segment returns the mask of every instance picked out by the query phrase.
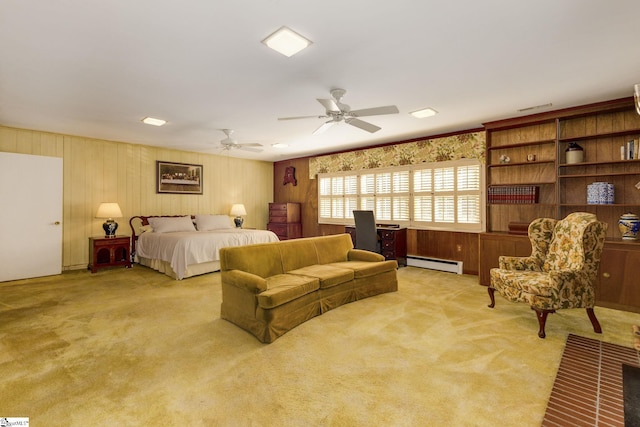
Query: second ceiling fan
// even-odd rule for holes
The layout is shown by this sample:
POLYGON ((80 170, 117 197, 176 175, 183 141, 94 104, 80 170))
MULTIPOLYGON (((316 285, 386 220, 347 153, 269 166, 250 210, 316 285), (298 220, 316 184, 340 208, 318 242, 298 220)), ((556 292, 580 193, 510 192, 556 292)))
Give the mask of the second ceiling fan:
POLYGON ((262 152, 263 150, 257 147, 262 147, 262 144, 256 143, 238 143, 232 136, 235 130, 229 129, 221 129, 222 133, 223 131, 227 137, 219 142, 223 150, 231 150, 232 148, 247 151, 258 152, 262 152))
POLYGON ((356 127, 372 133, 376 132, 382 128, 367 122, 359 119, 359 117, 393 114, 399 113, 398 108, 394 105, 355 110, 352 111, 349 106, 341 102, 342 97, 346 94, 346 90, 337 88, 330 91, 332 99, 317 99, 317 101, 323 105, 325 109, 325 115, 317 116, 303 116, 278 118, 278 120, 290 120, 310 118, 314 118, 329 119, 313 132, 314 135, 321 133, 330 127, 342 121, 356 127))

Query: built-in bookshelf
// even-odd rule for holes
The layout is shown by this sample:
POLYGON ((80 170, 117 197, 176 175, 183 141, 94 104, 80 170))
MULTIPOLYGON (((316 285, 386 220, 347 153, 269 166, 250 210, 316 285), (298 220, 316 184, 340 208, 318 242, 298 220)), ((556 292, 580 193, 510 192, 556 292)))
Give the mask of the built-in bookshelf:
POLYGON ((496 266, 498 255, 521 255, 531 251, 527 236, 513 234, 514 225, 526 224, 539 217, 562 218, 573 212, 591 212, 608 225, 607 236, 600 266, 596 295, 597 305, 640 312, 640 282, 635 271, 640 260, 640 241, 622 240, 618 224, 619 217, 627 212, 640 213, 640 163, 638 145, 640 141, 640 116, 635 110, 633 97, 621 99, 485 124, 487 145, 487 232, 480 235, 480 256, 479 275, 481 284, 488 285, 489 269, 496 266), (588 189, 598 183, 613 189, 613 198, 592 199, 588 197, 588 189), (577 163, 567 162, 567 149, 570 143, 577 143, 583 150, 582 160, 577 163), (528 187, 537 188, 537 195, 524 202, 512 195, 528 187))

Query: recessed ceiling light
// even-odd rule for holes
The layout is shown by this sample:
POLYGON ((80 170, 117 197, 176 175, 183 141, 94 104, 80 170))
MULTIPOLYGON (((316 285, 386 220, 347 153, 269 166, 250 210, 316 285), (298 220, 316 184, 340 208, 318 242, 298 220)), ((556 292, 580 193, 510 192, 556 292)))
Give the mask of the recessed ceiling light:
POLYGON ((439 113, 435 110, 431 108, 426 108, 409 113, 413 116, 417 118, 424 118, 433 116, 439 113))
POLYGON ((159 119, 150 117, 145 117, 142 121, 143 123, 156 126, 161 126, 165 124, 166 124, 166 120, 159 119))
POLYGON ((275 143, 271 145, 273 146, 271 147, 278 148, 286 148, 290 145, 283 143, 275 143))
POLYGON ((290 57, 312 44, 312 42, 294 31, 286 27, 281 27, 281 28, 263 40, 262 43, 274 50, 288 57, 290 57))

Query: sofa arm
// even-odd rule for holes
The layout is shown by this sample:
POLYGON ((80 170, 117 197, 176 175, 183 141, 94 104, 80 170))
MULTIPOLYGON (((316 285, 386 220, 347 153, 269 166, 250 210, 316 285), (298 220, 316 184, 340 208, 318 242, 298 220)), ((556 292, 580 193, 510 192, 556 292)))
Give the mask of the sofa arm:
POLYGON ((222 271, 221 279, 223 283, 235 286, 239 288, 245 289, 252 293, 257 294, 267 290, 267 283, 265 278, 240 270, 228 270, 226 271, 222 271))
POLYGON ((499 256, 499 268, 507 270, 521 270, 538 271, 542 271, 541 267, 537 259, 533 257, 525 257, 503 256, 499 256))
POLYGON ((349 249, 347 256, 348 261, 357 261, 376 262, 383 261, 386 259, 382 255, 372 252, 364 250, 356 249, 349 249))

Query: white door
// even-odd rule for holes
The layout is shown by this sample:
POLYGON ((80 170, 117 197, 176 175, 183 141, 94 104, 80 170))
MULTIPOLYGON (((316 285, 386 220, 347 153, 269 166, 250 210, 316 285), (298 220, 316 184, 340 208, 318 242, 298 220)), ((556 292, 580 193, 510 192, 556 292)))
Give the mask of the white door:
POLYGON ((63 162, 61 158, 0 152, 0 282, 4 281, 60 274, 62 269, 62 224, 63 162))

